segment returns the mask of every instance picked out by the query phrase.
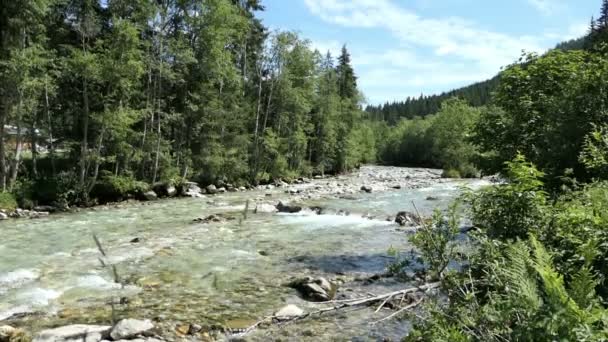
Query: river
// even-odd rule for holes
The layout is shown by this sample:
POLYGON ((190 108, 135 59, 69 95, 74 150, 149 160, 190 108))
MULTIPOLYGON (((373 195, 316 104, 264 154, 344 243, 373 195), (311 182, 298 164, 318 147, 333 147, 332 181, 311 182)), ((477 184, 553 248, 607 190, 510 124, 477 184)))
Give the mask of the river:
MULTIPOLYGON (((123 298, 115 313, 119 316, 153 319, 168 331, 178 323, 197 323, 205 327, 222 326, 234 329, 242 328, 292 302, 307 310, 312 305, 299 298, 295 291, 282 285, 295 278, 309 275, 344 282, 339 291, 380 293, 404 287, 391 279, 367 285, 352 280, 382 272, 392 259, 386 254, 390 246, 409 251, 408 234, 386 219, 401 210, 413 211, 412 201, 424 215, 436 208, 444 208, 459 193, 462 186, 477 187, 488 183, 478 180, 440 180, 437 171, 374 167, 366 167, 353 175, 330 180, 319 180, 293 187, 295 195, 286 194, 284 188, 258 190, 193 199, 175 199, 102 207, 35 220, 13 220, 0 222, 0 318, 35 331, 48 327, 72 323, 107 323, 111 318, 111 298, 123 298), (305 206, 322 206, 326 214, 320 215, 308 210, 295 214, 253 213, 255 205, 293 200, 305 206), (110 268, 101 266, 93 234, 98 236, 106 253, 105 264, 115 265, 122 285, 115 283, 110 268), (238 219, 232 221, 208 224, 192 223, 193 219, 226 212, 238 219), (352 190, 369 181, 376 189, 370 194, 352 190), (245 218, 242 213, 248 200, 250 210, 245 218), (403 187, 398 190, 390 187, 397 183, 403 187)), ((367 323, 383 316, 386 312, 374 313, 372 309, 363 309, 256 332, 248 338, 255 340, 268 340, 270 336, 286 340, 378 340, 386 337, 398 338, 407 333, 408 322, 394 321, 372 326, 367 323)))

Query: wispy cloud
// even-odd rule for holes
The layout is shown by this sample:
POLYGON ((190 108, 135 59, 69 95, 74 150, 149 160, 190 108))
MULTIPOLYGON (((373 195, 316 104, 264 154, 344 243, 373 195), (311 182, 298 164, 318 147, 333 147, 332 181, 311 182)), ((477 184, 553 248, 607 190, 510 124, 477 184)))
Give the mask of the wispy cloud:
MULTIPOLYGON (((473 22, 457 17, 424 17, 412 10, 389 0, 304 0, 310 12, 328 23, 351 29, 376 30, 374 33, 391 35, 394 39, 393 47, 386 51, 378 53, 377 46, 375 50, 356 48, 352 50, 353 58, 360 76, 360 83, 372 102, 385 101, 385 94, 391 85, 404 87, 408 86, 419 94, 421 90, 428 89, 435 91, 449 87, 483 80, 494 76, 502 67, 510 64, 518 58, 523 50, 530 52, 544 52, 549 45, 547 33, 538 36, 520 35, 511 35, 486 29, 473 22)), ((581 28, 574 26, 560 36, 575 35, 581 28)), ((527 0, 541 6, 545 3, 555 3, 559 0, 527 0)), ((550 4, 544 4, 543 10, 550 11, 550 4)), ((416 94, 403 94, 401 97, 416 94)))
POLYGON ((527 0, 530 5, 532 6, 544 15, 551 15, 555 13, 564 9, 564 5, 558 0, 527 0))

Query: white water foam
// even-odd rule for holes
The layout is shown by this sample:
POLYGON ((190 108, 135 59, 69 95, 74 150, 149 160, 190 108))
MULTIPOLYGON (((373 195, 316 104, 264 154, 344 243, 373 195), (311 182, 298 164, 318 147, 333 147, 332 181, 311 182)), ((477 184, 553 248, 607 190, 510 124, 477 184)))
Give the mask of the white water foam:
POLYGON ((384 226, 391 225, 394 223, 390 222, 370 219, 362 217, 357 214, 353 214, 349 216, 335 215, 318 215, 316 214, 308 215, 297 213, 299 214, 283 214, 279 215, 284 223, 291 224, 301 225, 308 229, 318 229, 330 227, 349 226, 360 228, 376 226, 384 226))
POLYGON ((60 297, 63 292, 51 289, 39 288, 33 288, 26 291, 21 292, 16 295, 16 298, 18 301, 27 303, 32 306, 37 307, 49 306, 50 301, 54 300, 60 297))
POLYGON ((0 273, 0 294, 2 294, 10 289, 18 288, 24 285, 32 282, 38 279, 39 275, 38 271, 34 269, 20 269, 5 273, 0 273))

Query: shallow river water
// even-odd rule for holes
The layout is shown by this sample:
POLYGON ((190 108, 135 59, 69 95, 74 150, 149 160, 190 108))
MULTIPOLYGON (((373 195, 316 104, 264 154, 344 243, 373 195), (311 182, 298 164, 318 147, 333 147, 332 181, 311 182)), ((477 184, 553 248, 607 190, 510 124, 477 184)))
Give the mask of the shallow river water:
MULTIPOLYGON (((15 220, 0 222, 0 321, 9 319, 34 331, 47 327, 71 323, 104 323, 111 319, 110 300, 123 297, 123 303, 115 307, 117 315, 175 323, 182 322, 239 329, 291 302, 305 309, 312 307, 283 285, 298 276, 320 276, 347 282, 340 291, 384 292, 404 286, 388 281, 366 286, 353 284, 352 279, 382 272, 391 259, 386 253, 390 245, 408 251, 408 235, 386 218, 401 210, 413 211, 412 200, 422 213, 429 214, 435 207, 444 208, 460 191, 460 186, 482 186, 482 181, 438 181, 429 187, 355 194, 347 199, 330 198, 302 200, 303 205, 321 205, 330 213, 345 210, 350 212, 349 216, 334 214, 318 215, 308 210, 297 214, 248 213, 246 219, 214 224, 191 223, 194 218, 225 212, 241 218, 245 202, 263 199, 275 202, 289 197, 279 189, 228 194, 198 199, 163 200, 151 203, 136 203, 58 215, 36 220, 15 220), (111 271, 101 265, 92 234, 98 235, 107 254, 104 264, 115 265, 122 285, 115 284, 111 271), (438 197, 437 201, 426 201, 428 196, 438 197)), ((374 314, 371 308, 301 322, 282 328, 256 332, 250 338, 254 340, 378 340, 385 337, 398 338, 407 333, 408 322, 394 321, 372 327, 367 323, 387 313, 374 314)))

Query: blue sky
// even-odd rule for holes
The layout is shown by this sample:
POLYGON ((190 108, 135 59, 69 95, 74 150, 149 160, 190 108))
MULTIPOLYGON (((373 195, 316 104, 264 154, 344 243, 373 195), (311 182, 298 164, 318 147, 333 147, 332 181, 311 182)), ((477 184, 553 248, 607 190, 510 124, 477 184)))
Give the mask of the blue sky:
POLYGON ((369 103, 373 104, 396 100, 402 100, 409 96, 438 93, 492 77, 504 66, 516 60, 523 50, 531 52, 543 52, 562 41, 581 36, 586 30, 591 17, 599 12, 601 0, 262 0, 267 10, 260 14, 266 25, 274 30, 287 30, 296 31, 311 41, 312 46, 323 51, 330 50, 335 56, 343 43, 348 45, 359 80, 359 84, 369 103))

